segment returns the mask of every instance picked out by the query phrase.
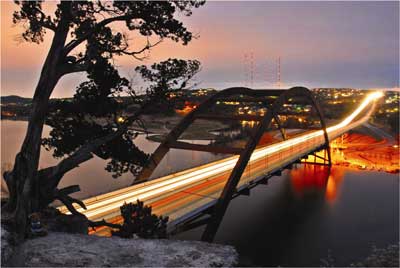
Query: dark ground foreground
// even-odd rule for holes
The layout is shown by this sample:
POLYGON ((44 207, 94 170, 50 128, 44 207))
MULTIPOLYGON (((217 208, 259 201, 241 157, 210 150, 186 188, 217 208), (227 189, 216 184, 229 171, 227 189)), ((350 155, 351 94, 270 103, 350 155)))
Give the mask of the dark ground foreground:
POLYGON ((399 245, 390 245, 386 248, 382 248, 382 249, 374 247, 372 248, 371 253, 366 259, 360 262, 353 264, 352 265, 352 266, 359 267, 399 267, 399 245))
POLYGON ((1 228, 1 266, 36 267, 84 267, 88 266, 97 267, 183 267, 209 267, 234 266, 238 260, 238 255, 235 249, 231 246, 227 246, 194 241, 160 240, 127 239, 117 238, 105 238, 101 237, 77 234, 58 233, 54 232, 44 237, 28 240, 17 248, 14 248, 7 242, 8 232, 1 228))

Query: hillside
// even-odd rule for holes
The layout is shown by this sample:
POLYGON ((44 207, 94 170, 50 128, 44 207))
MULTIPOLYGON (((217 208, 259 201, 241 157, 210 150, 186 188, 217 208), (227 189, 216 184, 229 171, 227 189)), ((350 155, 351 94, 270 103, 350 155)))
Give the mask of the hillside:
POLYGON ((21 97, 16 95, 11 95, 7 96, 1 96, 0 99, 1 104, 5 105, 10 104, 27 104, 31 103, 32 99, 30 98, 21 97))

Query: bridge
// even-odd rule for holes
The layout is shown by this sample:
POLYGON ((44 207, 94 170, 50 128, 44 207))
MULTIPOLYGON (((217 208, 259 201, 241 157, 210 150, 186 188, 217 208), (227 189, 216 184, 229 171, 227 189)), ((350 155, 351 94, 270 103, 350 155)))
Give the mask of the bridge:
MULTIPOLYGON (((148 164, 137 178, 138 183, 132 186, 83 200, 87 210, 77 206, 77 210, 85 215, 91 220, 105 220, 115 223, 122 222, 119 207, 125 202, 135 202, 139 200, 152 207, 155 214, 169 216, 168 230, 173 233, 179 232, 206 225, 202 240, 212 241, 216 233, 231 199, 241 195, 248 195, 251 188, 261 184, 267 183, 269 178, 276 175, 280 175, 283 170, 300 161, 309 155, 325 149, 325 155, 322 162, 330 166, 329 141, 366 122, 375 108, 377 100, 384 95, 380 92, 369 93, 358 105, 353 112, 339 122, 327 127, 321 108, 310 90, 303 87, 296 87, 286 90, 253 90, 246 88, 230 88, 219 92, 210 97, 186 116, 182 120, 168 135, 152 155, 148 164), (258 122, 252 131, 243 147, 232 147, 213 145, 190 144, 179 140, 180 135, 197 119, 220 120, 250 120, 258 122), (229 154, 233 156, 155 179, 147 180, 160 162, 171 148, 229 154), (315 125, 310 126, 310 130, 300 134, 289 136, 283 127, 279 116, 290 113, 283 107, 295 103, 309 106, 320 122, 318 130, 315 125), (256 103, 265 107, 267 112, 263 115, 241 114, 232 115, 218 114, 212 112, 216 102, 231 101, 256 103), (273 125, 277 126, 282 136, 282 141, 257 147, 263 135, 273 125)), ((101 227, 95 231, 100 234, 108 231, 101 227)), ((64 207, 59 207, 63 213, 71 213, 64 207)))

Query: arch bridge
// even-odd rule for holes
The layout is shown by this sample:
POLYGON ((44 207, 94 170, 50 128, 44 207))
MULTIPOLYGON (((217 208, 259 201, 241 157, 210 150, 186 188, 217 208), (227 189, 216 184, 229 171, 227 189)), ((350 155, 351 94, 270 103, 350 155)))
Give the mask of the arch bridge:
POLYGON ((358 126, 366 121, 374 110, 376 103, 381 94, 375 93, 368 95, 352 113, 337 124, 327 127, 321 107, 311 91, 303 87, 296 87, 286 90, 254 90, 247 88, 237 87, 225 89, 211 96, 183 118, 179 124, 175 126, 151 156, 148 164, 137 177, 137 184, 126 188, 84 200, 87 210, 77 209, 92 220, 106 219, 115 222, 121 221, 119 214, 119 207, 125 202, 133 202, 138 199, 153 207, 155 213, 170 216, 169 228, 170 232, 179 232, 207 224, 201 240, 212 241, 222 220, 230 201, 236 196, 249 194, 250 189, 260 184, 265 184, 270 177, 281 174, 282 170, 318 151, 325 149, 326 154, 323 160, 324 164, 331 165, 331 159, 329 147, 329 141, 358 126), (249 134, 244 146, 238 147, 215 145, 205 145, 188 143, 178 140, 182 135, 197 119, 232 121, 241 121, 245 120, 258 122, 249 134), (147 180, 170 149, 177 149, 201 151, 226 154, 232 154, 233 156, 155 179, 147 180), (293 136, 287 134, 280 119, 281 115, 291 115, 291 112, 283 108, 288 104, 292 105, 296 104, 307 105, 312 108, 310 112, 317 116, 320 125, 317 129, 313 126, 309 131, 293 136), (244 114, 227 115, 213 113, 216 103, 233 101, 241 103, 255 103, 264 107, 267 112, 262 115, 244 114), (282 141, 272 144, 259 146, 259 143, 266 131, 274 125, 278 127, 282 141))

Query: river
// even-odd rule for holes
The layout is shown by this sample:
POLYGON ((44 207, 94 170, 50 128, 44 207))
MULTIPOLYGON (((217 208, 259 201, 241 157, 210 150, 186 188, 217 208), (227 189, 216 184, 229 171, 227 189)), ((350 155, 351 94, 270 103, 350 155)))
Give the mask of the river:
MULTIPOLYGON (((74 196, 82 199, 128 186, 133 183, 134 178, 131 173, 127 173, 115 179, 105 169, 107 161, 94 156, 94 158, 80 165, 80 167, 72 170, 65 175, 60 184, 60 188, 70 185, 79 184, 81 188, 80 192, 74 194, 74 196)), ((153 173, 152 178, 155 178, 189 168, 195 165, 203 164, 222 157, 222 155, 216 155, 204 152, 194 152, 172 149, 169 154, 165 157, 153 173)), ((1 167, 3 173, 3 169, 10 169, 16 154, 20 148, 26 131, 27 122, 23 121, 1 120, 1 167)), ((151 153, 157 148, 158 143, 148 140, 144 134, 140 134, 135 140, 136 145, 146 153, 151 153)), ((43 168, 55 165, 62 159, 54 159, 51 152, 46 151, 42 146, 39 167, 43 168)), ((51 129, 49 126, 45 126, 43 132, 44 137, 48 136, 51 129)), ((200 140, 195 142, 199 144, 207 142, 200 140)))
MULTIPOLYGON (((268 185, 261 185, 252 190, 250 196, 240 196, 231 202, 214 242, 234 245, 240 253, 242 265, 273 266, 317 266, 326 265, 322 259, 329 260, 330 265, 346 266, 362 260, 370 253, 373 246, 382 247, 399 243, 399 174, 360 170, 337 166, 333 166, 330 171, 323 166, 297 165, 291 170, 286 171, 279 177, 272 177, 268 185)), ((82 198, 124 187, 133 182, 132 174, 126 174, 115 180, 104 169, 106 161, 95 157, 78 168, 68 173, 62 181, 62 186, 80 184, 82 191, 75 196, 82 198)), ((3 169, 12 163, 19 147, 26 129, 26 122, 1 120, 1 165, 3 169)), ((173 150, 163 161, 155 172, 154 177, 213 160, 216 156, 208 153, 173 150)), ((147 140, 144 135, 139 135, 135 142, 143 151, 151 153, 159 144, 147 140)), ((199 228, 176 236, 172 239, 199 239, 203 228, 199 228)), ((44 167, 56 164, 59 160, 53 159, 50 152, 43 150, 40 165, 44 167)), ((47 126, 44 130, 44 135, 48 134, 50 130, 47 126)))

